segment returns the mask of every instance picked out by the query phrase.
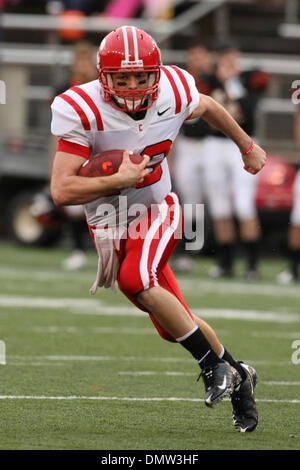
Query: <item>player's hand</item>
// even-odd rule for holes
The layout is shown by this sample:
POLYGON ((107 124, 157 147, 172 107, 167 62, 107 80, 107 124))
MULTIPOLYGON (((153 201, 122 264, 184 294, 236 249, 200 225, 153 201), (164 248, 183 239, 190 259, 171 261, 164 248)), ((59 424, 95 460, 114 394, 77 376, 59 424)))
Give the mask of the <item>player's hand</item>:
POLYGON ((150 159, 149 155, 143 155, 144 159, 140 164, 136 164, 131 161, 130 156, 130 151, 126 150, 123 155, 123 160, 119 168, 118 174, 121 179, 122 185, 124 188, 129 187, 135 187, 137 184, 142 182, 144 178, 151 170, 146 167, 150 159))
POLYGON ((242 157, 244 164, 244 169, 250 173, 255 175, 257 173, 264 167, 267 158, 266 153, 262 148, 255 144, 254 143, 253 149, 246 155, 242 155, 242 157))

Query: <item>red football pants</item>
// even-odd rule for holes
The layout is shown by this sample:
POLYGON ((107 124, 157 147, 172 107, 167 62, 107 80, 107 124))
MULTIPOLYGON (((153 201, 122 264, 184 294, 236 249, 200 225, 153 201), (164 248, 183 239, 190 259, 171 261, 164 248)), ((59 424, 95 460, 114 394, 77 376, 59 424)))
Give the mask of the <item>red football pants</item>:
POLYGON ((126 239, 122 239, 119 252, 118 251, 120 266, 117 280, 119 288, 128 299, 140 309, 148 313, 159 334, 165 339, 171 341, 176 341, 159 323, 151 312, 147 312, 147 309, 137 301, 137 294, 142 291, 150 288, 156 286, 162 287, 174 295, 184 307, 191 317, 193 316, 183 298, 174 275, 168 263, 170 257, 181 237, 183 223, 181 210, 177 195, 171 192, 160 205, 150 208, 146 214, 136 222, 130 225, 126 239))

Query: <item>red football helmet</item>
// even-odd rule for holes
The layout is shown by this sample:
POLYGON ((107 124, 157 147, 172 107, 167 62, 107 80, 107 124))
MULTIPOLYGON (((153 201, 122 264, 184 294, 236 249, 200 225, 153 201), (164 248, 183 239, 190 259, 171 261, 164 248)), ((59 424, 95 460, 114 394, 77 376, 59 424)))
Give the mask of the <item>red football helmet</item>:
POLYGON ((98 57, 98 61, 99 79, 103 89, 104 96, 104 100, 110 103, 114 108, 128 112, 144 110, 152 106, 158 95, 158 90, 160 75, 160 67, 161 63, 160 52, 154 40, 149 34, 142 30, 133 26, 123 26, 108 34, 102 41, 99 48, 98 57), (118 90, 113 87, 112 74, 121 72, 147 72, 149 76, 148 88, 141 90, 118 90))

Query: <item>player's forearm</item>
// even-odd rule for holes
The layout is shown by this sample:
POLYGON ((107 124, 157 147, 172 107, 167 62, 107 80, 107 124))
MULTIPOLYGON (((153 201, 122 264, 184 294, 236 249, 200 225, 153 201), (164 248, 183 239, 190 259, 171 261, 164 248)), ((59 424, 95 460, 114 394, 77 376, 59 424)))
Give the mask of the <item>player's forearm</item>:
POLYGON ((51 187, 51 194, 55 204, 58 205, 65 205, 84 204, 92 201, 100 197, 117 192, 122 188, 122 184, 118 174, 117 173, 109 176, 90 178, 72 175, 57 179, 52 178, 51 187))
POLYGON ((249 137, 232 117, 226 109, 210 97, 206 97, 206 108, 202 116, 202 117, 208 124, 217 129, 226 135, 235 142, 241 151, 246 151, 249 147, 251 143, 251 137, 249 137))

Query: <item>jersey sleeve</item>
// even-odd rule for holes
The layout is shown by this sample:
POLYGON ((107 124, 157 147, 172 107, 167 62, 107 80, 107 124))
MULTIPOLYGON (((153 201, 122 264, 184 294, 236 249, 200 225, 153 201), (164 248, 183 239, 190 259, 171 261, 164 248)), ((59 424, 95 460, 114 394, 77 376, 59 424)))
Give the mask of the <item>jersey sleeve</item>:
POLYGON ((79 155, 88 158, 90 153, 90 143, 79 113, 72 105, 65 101, 58 95, 54 100, 51 106, 52 113, 51 130, 52 134, 60 138, 58 146, 58 150, 60 150, 79 155))
POLYGON ((187 103, 186 112, 187 116, 188 116, 193 113, 193 112, 198 105, 199 103, 200 98, 198 89, 197 89, 194 77, 188 72, 182 69, 179 69, 182 73, 187 83, 189 91, 187 94, 187 103))
POLYGON ((199 103, 200 96, 195 83, 194 77, 189 73, 187 71, 176 66, 163 66, 161 68, 165 75, 171 95, 169 95, 174 97, 170 98, 175 102, 175 114, 181 114, 184 119, 191 115, 199 103))

